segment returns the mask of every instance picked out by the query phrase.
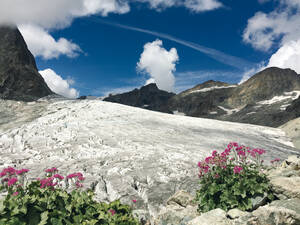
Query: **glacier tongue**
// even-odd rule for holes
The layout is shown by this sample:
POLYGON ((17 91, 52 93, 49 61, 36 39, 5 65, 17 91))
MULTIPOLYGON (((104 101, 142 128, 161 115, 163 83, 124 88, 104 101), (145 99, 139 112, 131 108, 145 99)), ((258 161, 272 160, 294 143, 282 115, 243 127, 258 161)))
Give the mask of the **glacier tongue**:
POLYGON ((13 166, 31 169, 29 176, 33 178, 43 175, 44 169, 54 166, 58 168, 62 174, 73 172, 82 172, 87 177, 85 181, 86 187, 92 187, 96 192, 96 199, 100 201, 110 201, 120 198, 124 203, 133 204, 131 200, 136 199, 135 209, 146 209, 153 217, 167 198, 173 194, 176 190, 183 189, 193 193, 198 188, 197 167, 197 162, 207 156, 213 150, 223 150, 229 142, 234 141, 252 147, 263 148, 267 150, 265 161, 277 158, 284 158, 288 155, 296 152, 290 141, 280 129, 205 119, 165 114, 97 100, 62 100, 54 102, 50 102, 42 116, 30 122, 4 132, 0 133, 0 167, 13 166))

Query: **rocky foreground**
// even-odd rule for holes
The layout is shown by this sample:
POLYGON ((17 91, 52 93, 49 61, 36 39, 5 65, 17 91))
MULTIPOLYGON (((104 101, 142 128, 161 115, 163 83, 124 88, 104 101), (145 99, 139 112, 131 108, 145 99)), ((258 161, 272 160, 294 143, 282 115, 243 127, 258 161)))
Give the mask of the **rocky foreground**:
MULTIPOLYGON (((275 158, 285 159, 287 155, 299 154, 290 141, 280 129, 251 125, 165 114, 122 105, 95 100, 48 100, 31 103, 21 103, 11 111, 16 115, 17 126, 7 117, 0 127, 0 169, 9 166, 13 166, 30 169, 29 178, 34 179, 43 175, 45 169, 54 166, 58 168, 63 175, 73 172, 81 172, 86 176, 85 187, 95 190, 97 201, 112 201, 120 198, 123 203, 132 205, 139 216, 145 218, 156 218, 168 199, 180 189, 192 194, 198 189, 197 162, 211 153, 214 149, 222 151, 230 141, 234 141, 247 146, 261 148, 268 150, 264 160, 268 162, 275 158), (25 116, 28 120, 22 120, 17 116, 25 116), (31 114, 37 109, 43 108, 36 114, 31 114), (133 203, 134 198, 137 202, 133 203)), ((11 100, 7 106, 15 106, 11 100)), ((9 114, 8 109, 4 113, 9 114)), ((0 104, 6 105, 5 101, 0 104)))
POLYGON ((269 225, 300 225, 300 157, 295 155, 289 157, 280 165, 274 167, 270 167, 264 172, 267 174, 275 193, 276 198, 278 199, 268 204, 265 204, 262 199, 257 200, 253 199, 253 204, 260 204, 262 205, 252 212, 247 212, 236 209, 232 209, 226 212, 221 209, 212 210, 206 213, 202 213, 197 212, 197 207, 193 201, 193 196, 183 191, 179 191, 168 200, 166 206, 160 211, 154 225, 174 224, 187 225, 269 225))

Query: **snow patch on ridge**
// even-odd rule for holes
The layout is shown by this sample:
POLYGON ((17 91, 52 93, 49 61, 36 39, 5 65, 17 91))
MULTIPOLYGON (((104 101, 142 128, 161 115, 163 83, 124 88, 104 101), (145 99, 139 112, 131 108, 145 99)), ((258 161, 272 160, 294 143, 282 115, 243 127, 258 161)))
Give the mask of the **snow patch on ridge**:
POLYGON ((300 91, 294 91, 290 92, 283 92, 285 93, 281 96, 275 96, 271 99, 258 102, 258 104, 267 105, 275 104, 276 103, 287 100, 293 100, 297 99, 300 95, 300 91))
POLYGON ((218 108, 219 108, 226 112, 228 114, 226 115, 231 115, 231 114, 239 112, 243 107, 232 109, 228 109, 221 106, 218 106, 218 108))
POLYGON ((198 90, 190 91, 189 94, 193 93, 202 92, 206 92, 211 91, 217 89, 221 89, 230 88, 237 87, 237 85, 231 85, 227 86, 215 86, 207 88, 200 89, 198 90))

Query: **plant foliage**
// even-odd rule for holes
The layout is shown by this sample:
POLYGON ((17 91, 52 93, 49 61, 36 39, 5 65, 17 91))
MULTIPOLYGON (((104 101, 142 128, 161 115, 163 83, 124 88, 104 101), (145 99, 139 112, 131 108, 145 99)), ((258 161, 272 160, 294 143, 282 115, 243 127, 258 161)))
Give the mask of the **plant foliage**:
POLYGON ((1 172, 2 182, 1 188, 7 191, 6 197, 0 201, 0 225, 48 225, 52 224, 59 225, 71 225, 75 224, 92 225, 100 224, 109 225, 139 225, 138 221, 133 217, 131 207, 121 204, 120 201, 115 201, 108 204, 95 202, 93 199, 93 192, 89 190, 87 191, 81 190, 82 185, 80 182, 84 179, 81 173, 76 173, 66 176, 67 182, 71 181, 75 183, 76 188, 70 193, 60 187, 60 183, 65 178, 58 174, 53 174, 58 171, 56 168, 48 169, 46 178, 31 182, 26 186, 20 181, 24 181, 24 175, 29 170, 22 170, 26 172, 20 173, 13 168, 6 168, 1 172))
POLYGON ((261 173, 263 161, 259 157, 266 152, 261 149, 251 149, 244 146, 240 146, 236 143, 230 143, 225 150, 220 155, 217 151, 213 151, 212 155, 208 157, 203 161, 198 163, 200 183, 201 187, 197 192, 196 199, 198 203, 198 210, 202 212, 206 212, 213 209, 220 208, 226 211, 233 208, 238 208, 242 210, 252 210, 253 207, 251 199, 252 199, 258 196, 267 197, 267 200, 273 200, 274 197, 268 180, 265 174, 261 173))

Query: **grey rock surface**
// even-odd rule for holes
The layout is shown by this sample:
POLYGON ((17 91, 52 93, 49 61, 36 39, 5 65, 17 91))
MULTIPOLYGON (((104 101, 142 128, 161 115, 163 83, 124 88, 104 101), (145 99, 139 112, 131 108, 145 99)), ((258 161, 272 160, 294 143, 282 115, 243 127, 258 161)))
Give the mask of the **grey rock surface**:
POLYGON ((1 25, 0 28, 0 98, 5 99, 17 100, 26 101, 32 101, 48 95, 53 94, 45 82, 43 78, 38 72, 36 65, 35 60, 33 56, 28 49, 26 44, 19 30, 15 27, 5 26, 1 25))
POLYGON ((300 224, 300 199, 290 199, 286 200, 281 200, 275 201, 270 204, 259 208, 251 214, 257 218, 257 223, 255 224, 262 225, 266 224, 275 225, 296 225, 300 224))
POLYGON ((264 160, 268 162, 274 158, 284 158, 289 155, 298 153, 284 133, 279 129, 243 124, 166 114, 97 100, 59 100, 46 103, 39 103, 17 107, 15 110, 23 110, 30 106, 34 108, 42 104, 44 108, 36 118, 31 118, 29 122, 21 122, 19 127, 13 127, 0 132, 0 169, 9 166, 15 166, 19 168, 30 168, 29 179, 33 179, 43 176, 45 168, 57 167, 63 175, 73 172, 81 172, 86 176, 85 187, 94 189, 96 193, 95 199, 99 201, 112 201, 118 199, 125 203, 133 206, 135 210, 146 210, 151 217, 155 217, 170 197, 178 190, 184 190, 193 195, 199 187, 197 163, 216 149, 222 151, 231 140, 252 147, 262 148, 267 150, 264 160), (133 203, 134 198, 137 202, 133 203))
POLYGON ((204 213, 203 214, 187 223, 187 225, 231 225, 232 223, 232 221, 231 220, 227 218, 226 213, 224 210, 220 209, 216 209, 208 212, 204 213))

